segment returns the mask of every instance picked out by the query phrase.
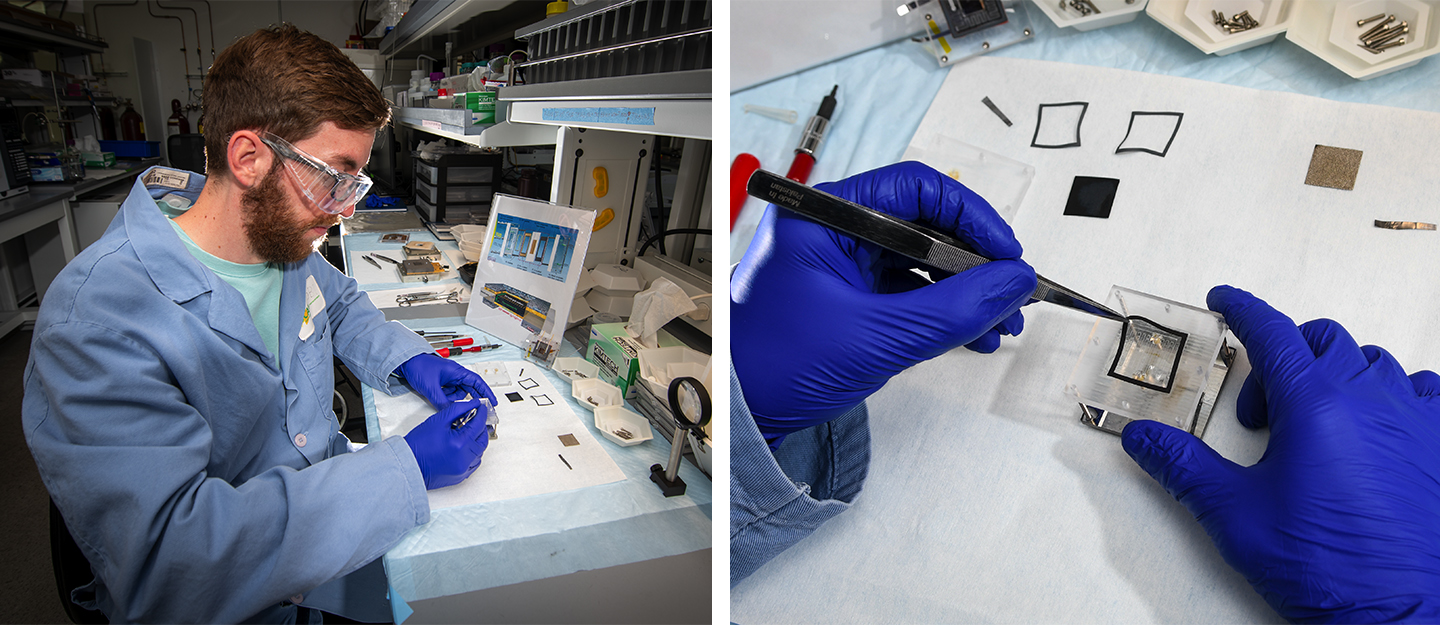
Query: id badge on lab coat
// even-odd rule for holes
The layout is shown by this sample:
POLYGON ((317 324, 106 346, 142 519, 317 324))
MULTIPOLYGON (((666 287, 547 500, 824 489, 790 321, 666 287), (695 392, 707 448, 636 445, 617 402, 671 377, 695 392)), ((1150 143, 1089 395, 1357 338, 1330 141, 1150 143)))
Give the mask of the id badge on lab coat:
POLYGON ((326 303, 322 292, 313 275, 307 277, 305 299, 306 303, 302 319, 302 324, 298 336, 301 341, 307 340, 315 331, 314 317, 324 310, 326 303))

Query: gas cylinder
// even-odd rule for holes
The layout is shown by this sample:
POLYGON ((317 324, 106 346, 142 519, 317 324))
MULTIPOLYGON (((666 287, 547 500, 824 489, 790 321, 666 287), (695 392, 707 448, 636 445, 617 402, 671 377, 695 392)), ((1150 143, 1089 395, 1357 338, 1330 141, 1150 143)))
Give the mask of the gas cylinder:
POLYGON ((190 134, 189 121, 182 110, 181 105, 178 99, 172 99, 172 114, 167 120, 167 136, 175 134, 190 134))

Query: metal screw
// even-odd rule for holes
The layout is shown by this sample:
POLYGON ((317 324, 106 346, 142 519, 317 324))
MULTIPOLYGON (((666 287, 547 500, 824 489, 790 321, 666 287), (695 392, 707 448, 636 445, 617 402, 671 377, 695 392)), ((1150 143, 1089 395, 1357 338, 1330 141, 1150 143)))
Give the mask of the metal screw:
POLYGON ((1367 23, 1380 19, 1386 16, 1386 13, 1381 12, 1383 13, 1376 15, 1363 19, 1357 20, 1357 27, 1363 26, 1367 23))
POLYGON ((1379 36, 1369 41, 1364 42, 1366 46, 1373 47, 1377 47, 1400 37, 1408 32, 1408 27, 1391 32, 1387 31, 1388 33, 1383 36, 1379 36))
POLYGON ((923 17, 926 21, 930 21, 932 19, 932 15, 931 14, 927 14, 923 17))
POLYGON ((990 45, 988 41, 986 42, 982 42, 982 49, 984 49, 988 50, 990 47, 990 45))
POLYGON ((1389 15, 1385 20, 1360 35, 1360 39, 1363 40, 1367 39, 1384 29, 1386 25, 1395 20, 1395 15, 1389 15))
POLYGON ((1398 40, 1383 45, 1370 48, 1375 51, 1378 52, 1391 48, 1400 46, 1406 44, 1406 39, 1402 37, 1398 40))
POLYGON ((1031 36, 1032 34, 1031 30, 1027 28, 1023 30, 1024 37, 1025 36, 1031 36))
POLYGON ((940 62, 944 63, 949 61, 948 60, 948 56, 943 54, 940 58, 940 62))
POLYGON ((1383 30, 1368 38, 1362 38, 1362 41, 1369 44, 1408 32, 1408 22, 1401 22, 1399 25, 1383 30))

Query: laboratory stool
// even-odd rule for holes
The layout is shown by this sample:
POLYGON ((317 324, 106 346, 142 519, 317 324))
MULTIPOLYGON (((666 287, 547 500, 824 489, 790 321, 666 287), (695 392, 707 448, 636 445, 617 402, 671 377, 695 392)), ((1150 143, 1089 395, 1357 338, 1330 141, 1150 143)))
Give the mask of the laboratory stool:
POLYGON ((95 578, 90 564, 75 542, 54 502, 50 500, 50 537, 52 560, 59 598, 67 616, 72 622, 80 625, 108 623, 108 618, 101 612, 83 608, 71 601, 71 591, 90 583, 95 578))

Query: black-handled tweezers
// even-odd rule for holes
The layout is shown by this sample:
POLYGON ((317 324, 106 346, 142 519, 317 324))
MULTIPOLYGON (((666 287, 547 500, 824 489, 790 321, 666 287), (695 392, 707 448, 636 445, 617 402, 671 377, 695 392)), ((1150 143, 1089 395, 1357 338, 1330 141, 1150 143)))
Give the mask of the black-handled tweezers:
MULTIPOLYGON (((836 230, 867 241, 940 270, 958 273, 992 261, 974 251, 973 247, 951 235, 888 215, 763 170, 756 170, 747 182, 747 194, 792 211, 836 230)), ((1126 318, 1105 306, 1037 274, 1038 284, 1031 300, 1044 301, 1123 322, 1126 318)))

